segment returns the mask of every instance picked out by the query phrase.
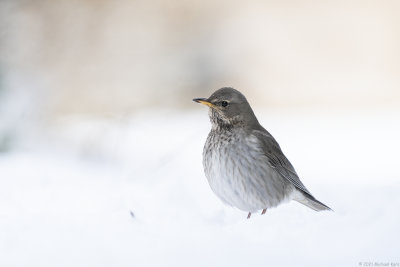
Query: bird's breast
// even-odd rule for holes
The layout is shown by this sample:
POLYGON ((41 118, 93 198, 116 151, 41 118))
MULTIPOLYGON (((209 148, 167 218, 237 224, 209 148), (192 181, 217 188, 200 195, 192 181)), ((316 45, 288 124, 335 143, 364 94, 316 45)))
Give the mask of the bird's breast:
POLYGON ((218 197, 225 203, 246 211, 253 211, 270 206, 274 206, 277 201, 275 192, 269 189, 275 187, 276 182, 280 180, 267 163, 260 148, 256 138, 243 132, 237 131, 231 131, 223 133, 211 131, 208 137, 204 148, 203 157, 203 162, 205 173, 211 188, 218 197), (270 183, 274 183, 271 188, 270 183))

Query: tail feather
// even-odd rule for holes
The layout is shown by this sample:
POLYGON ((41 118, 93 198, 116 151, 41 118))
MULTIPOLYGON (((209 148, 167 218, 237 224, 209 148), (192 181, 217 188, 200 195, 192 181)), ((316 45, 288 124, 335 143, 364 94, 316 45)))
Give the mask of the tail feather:
POLYGON ((298 192, 294 198, 294 200, 316 211, 320 211, 327 210, 333 211, 331 208, 314 198, 313 196, 304 192, 298 192))

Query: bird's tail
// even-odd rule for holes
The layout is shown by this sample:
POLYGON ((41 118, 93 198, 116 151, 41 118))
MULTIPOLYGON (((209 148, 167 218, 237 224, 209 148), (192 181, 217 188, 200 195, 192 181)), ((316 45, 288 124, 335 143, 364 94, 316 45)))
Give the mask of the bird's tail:
POLYGON ((316 211, 320 211, 327 210, 333 211, 331 208, 314 198, 313 196, 304 192, 298 192, 294 198, 293 199, 298 202, 316 211))

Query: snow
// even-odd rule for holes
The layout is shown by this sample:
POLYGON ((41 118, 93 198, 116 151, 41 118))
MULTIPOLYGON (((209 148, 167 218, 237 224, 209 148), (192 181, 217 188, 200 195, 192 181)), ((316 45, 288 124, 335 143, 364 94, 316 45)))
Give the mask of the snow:
POLYGON ((266 215, 254 214, 249 221, 246 213, 222 204, 209 188, 202 169, 202 147, 210 127, 205 109, 197 111, 148 111, 132 116, 109 120, 86 117, 71 117, 28 133, 13 150, 0 154, 0 266, 357 266, 363 262, 399 263, 400 188, 398 159, 400 128, 398 111, 323 112, 318 114, 309 111, 289 112, 257 111, 259 120, 275 137, 298 172, 303 182, 318 199, 333 208, 334 212, 315 212, 294 201, 267 211, 266 215))

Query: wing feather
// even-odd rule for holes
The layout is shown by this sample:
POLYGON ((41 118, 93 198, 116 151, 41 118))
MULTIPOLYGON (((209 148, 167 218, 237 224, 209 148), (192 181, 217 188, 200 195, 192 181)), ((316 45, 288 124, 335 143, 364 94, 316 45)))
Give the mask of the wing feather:
POLYGON ((277 142, 269 132, 264 129, 258 130, 253 131, 253 135, 259 140, 262 147, 262 150, 265 156, 266 156, 271 167, 275 169, 280 175, 286 179, 291 183, 298 189, 311 196, 311 194, 300 180, 294 168, 287 158, 286 158, 277 142))

